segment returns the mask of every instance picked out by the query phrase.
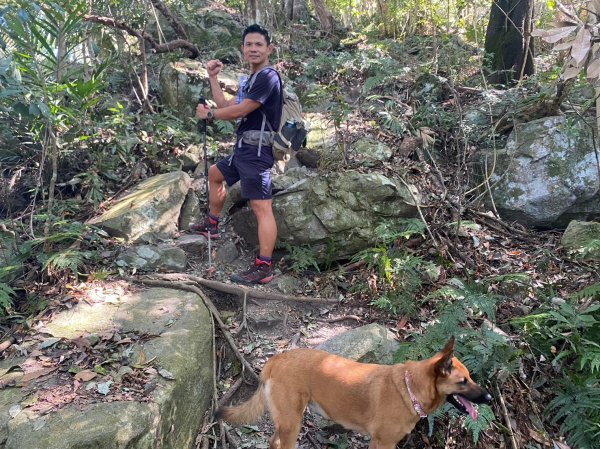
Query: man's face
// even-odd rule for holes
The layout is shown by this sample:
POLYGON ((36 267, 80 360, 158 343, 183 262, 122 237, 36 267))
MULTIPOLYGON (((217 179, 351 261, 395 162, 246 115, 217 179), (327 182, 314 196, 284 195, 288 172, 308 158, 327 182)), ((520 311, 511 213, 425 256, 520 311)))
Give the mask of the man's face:
POLYGON ((246 35, 242 46, 242 50, 245 60, 252 65, 260 65, 267 61, 273 49, 273 44, 267 45, 265 36, 259 33, 250 33, 246 35))

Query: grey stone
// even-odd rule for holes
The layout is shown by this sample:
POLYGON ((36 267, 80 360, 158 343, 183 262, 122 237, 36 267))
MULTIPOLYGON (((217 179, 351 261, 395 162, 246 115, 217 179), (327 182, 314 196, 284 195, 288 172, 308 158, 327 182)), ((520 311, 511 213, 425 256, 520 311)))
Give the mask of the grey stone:
POLYGON ((187 263, 186 252, 181 248, 163 245, 162 246, 146 245, 141 245, 129 248, 117 258, 117 265, 130 267, 145 271, 168 271, 181 272, 185 270, 187 263))
MULTIPOLYGON (((376 243, 378 238, 374 224, 384 219, 414 218, 417 213, 413 198, 407 188, 400 182, 375 173, 362 173, 351 171, 321 176, 302 170, 290 170, 286 175, 274 178, 274 189, 273 210, 277 222, 279 242, 297 246, 310 246, 319 261, 326 260, 332 253, 341 258, 349 256, 376 243)), ((253 212, 247 206, 231 213, 232 223, 236 232, 252 245, 257 244, 257 227, 253 212)), ((241 198, 239 188, 235 185, 230 191, 232 203, 237 203, 241 198)))
POLYGON ((293 293, 300 288, 300 281, 296 277, 287 275, 282 275, 276 277, 273 281, 279 291, 283 293, 288 295, 293 293))
MULTIPOLYGON (((492 192, 497 210, 506 220, 514 220, 523 224, 543 228, 565 228, 572 219, 587 220, 600 216, 600 181, 597 162, 590 127, 578 120, 568 120, 565 116, 542 118, 525 124, 516 125, 507 142, 505 149, 497 154, 495 169, 491 177, 492 192)), ((488 172, 492 172, 492 167, 495 158, 493 154, 486 153, 488 172)))
POLYGON ((285 303, 281 303, 272 301, 269 303, 270 307, 268 308, 256 306, 251 302, 247 302, 247 319, 250 327, 255 330, 273 329, 282 325, 284 320, 286 307, 285 303))
POLYGON ((202 235, 196 234, 190 234, 188 235, 184 235, 180 237, 176 240, 176 245, 184 251, 191 258, 196 258, 205 254, 208 246, 207 238, 202 235))
POLYGON ((353 145, 353 149, 356 154, 357 160, 367 166, 371 165, 375 162, 385 162, 390 160, 393 155, 392 149, 383 143, 371 138, 366 137, 360 139, 353 145))
POLYGON ((585 222, 573 220, 569 224, 564 233, 561 239, 561 243, 565 248, 568 251, 578 259, 589 261, 600 261, 600 223, 596 222, 585 222))
POLYGON ((175 235, 178 229, 178 220, 181 208, 191 184, 191 179, 185 172, 176 171, 149 178, 136 186, 132 191, 121 198, 108 210, 101 215, 88 221, 88 223, 101 227, 112 236, 122 237, 130 243, 143 242, 152 243, 171 238, 175 235))
POLYGON ((216 263, 230 263, 238 259, 240 254, 238 249, 234 242, 228 241, 223 241, 216 246, 214 259, 216 263))
POLYGON ((213 53, 213 59, 218 59, 226 63, 235 64, 240 64, 242 60, 242 55, 238 47, 230 47, 226 48, 222 48, 217 50, 213 53))
POLYGON ((445 78, 426 73, 419 76, 416 80, 411 91, 411 95, 414 100, 426 102, 438 102, 442 100, 444 95, 444 85, 447 81, 445 78))
POLYGON ((386 327, 373 323, 346 332, 320 344, 315 348, 357 361, 367 363, 372 363, 389 364, 393 363, 393 357, 401 345, 396 341, 393 335, 386 327))
MULTIPOLYGON (((193 293, 161 288, 153 288, 135 293, 107 294, 103 298, 96 297, 94 302, 81 302, 72 309, 59 313, 42 331, 58 338, 74 339, 86 334, 117 329, 124 333, 133 331, 158 336, 137 345, 137 351, 145 354, 147 360, 154 359, 154 365, 173 374, 175 380, 168 380, 157 375, 153 381, 156 386, 148 402, 120 401, 73 406, 69 405, 46 415, 39 415, 26 407, 12 419, 7 410, 34 392, 14 388, 0 389, 0 443, 4 449, 34 448, 39 449, 157 449, 191 449, 211 397, 213 385, 212 350, 212 328, 210 315, 200 299, 193 293)), ((53 384, 54 374, 35 383, 35 388, 42 390, 53 384)), ((14 361, 4 360, 2 367, 14 361)), ((120 388, 114 383, 110 388, 120 388)))

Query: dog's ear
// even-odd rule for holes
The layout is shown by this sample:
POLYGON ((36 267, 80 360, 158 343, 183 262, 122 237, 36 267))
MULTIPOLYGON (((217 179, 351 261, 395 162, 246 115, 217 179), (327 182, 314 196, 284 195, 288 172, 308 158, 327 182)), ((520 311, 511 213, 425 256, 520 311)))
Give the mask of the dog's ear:
POLYGON ((440 353, 441 355, 440 359, 435 363, 435 369, 438 374, 442 376, 448 376, 452 369, 452 361, 454 353, 454 347, 455 339, 453 335, 440 353))
POLYGON ((448 342, 442 350, 441 352, 445 354, 446 353, 448 353, 453 354, 455 342, 455 337, 453 336, 452 335, 450 339, 448 342))

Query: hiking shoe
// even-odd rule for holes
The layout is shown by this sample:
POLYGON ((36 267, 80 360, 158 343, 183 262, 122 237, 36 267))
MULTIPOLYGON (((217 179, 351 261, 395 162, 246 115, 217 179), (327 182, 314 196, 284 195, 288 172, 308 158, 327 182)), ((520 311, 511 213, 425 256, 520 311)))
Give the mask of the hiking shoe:
POLYGON ((218 221, 214 220, 207 216, 204 221, 198 224, 194 224, 190 225, 190 231, 203 235, 208 238, 209 233, 210 231, 210 238, 213 239, 219 238, 220 236, 218 228, 218 221))
POLYGON ((273 270, 271 264, 268 264, 256 259, 247 271, 232 275, 230 279, 234 282, 246 284, 265 284, 269 282, 273 279, 273 270))

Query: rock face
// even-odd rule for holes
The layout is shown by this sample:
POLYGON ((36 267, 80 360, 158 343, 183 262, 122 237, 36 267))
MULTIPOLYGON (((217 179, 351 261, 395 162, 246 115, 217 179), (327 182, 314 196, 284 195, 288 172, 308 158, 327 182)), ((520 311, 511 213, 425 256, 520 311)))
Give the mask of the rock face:
MULTIPOLYGON (((416 216, 417 211, 410 193, 401 183, 379 174, 366 174, 352 171, 324 176, 318 176, 302 170, 293 170, 273 181, 276 193, 273 202, 273 209, 279 230, 278 237, 279 241, 298 246, 306 245, 311 247, 319 257, 324 258, 329 253, 341 258, 352 255, 376 242, 377 238, 375 228, 382 219, 392 219, 411 218, 416 216)), ((236 232, 251 244, 257 244, 257 228, 255 216, 247 205, 232 214, 232 222, 236 232)), ((239 187, 235 186, 231 191, 233 202, 240 201, 239 187)))
POLYGON ((346 332, 322 343, 315 348, 360 362, 367 363, 392 364, 395 354, 398 350, 400 345, 391 332, 384 326, 373 323, 346 332))
POLYGON ((105 230, 112 236, 122 237, 129 243, 143 242, 154 243, 164 239, 172 238, 178 230, 178 221, 181 209, 191 183, 191 179, 185 172, 175 171, 150 178, 136 186, 134 190, 122 198, 107 211, 98 217, 94 218, 87 223, 99 226, 105 230))
MULTIPOLYGON (((209 84, 202 62, 188 59, 181 59, 162 68, 160 75, 161 96, 161 100, 173 110, 178 117, 187 120, 195 115, 194 111, 200 97, 211 98, 209 84)), ((238 74, 225 70, 219 76, 219 80, 225 92, 233 96, 237 92, 238 80, 238 74)))
POLYGON ((356 159, 364 165, 367 166, 372 166, 379 162, 389 161, 393 155, 393 150, 388 146, 383 143, 371 138, 362 138, 353 144, 353 150, 356 154, 356 159))
MULTIPOLYGON (((560 116, 541 119, 524 124, 516 125, 507 142, 506 148, 497 155, 496 167, 491 178, 492 192, 497 210, 505 219, 514 220, 526 225, 543 228, 564 228, 574 218, 585 220, 600 216, 600 183, 598 162, 594 149, 590 128, 583 123, 560 116)), ((488 173, 492 171, 493 155, 487 154, 488 173)))
POLYGON ((588 261, 600 261, 600 223, 594 222, 585 222, 574 220, 570 222, 561 239, 561 243, 575 258, 588 261))
MULTIPOLYGON (((176 290, 156 288, 133 294, 95 296, 92 302, 81 302, 75 308, 61 313, 47 327, 46 332, 57 339, 74 339, 84 335, 91 342, 90 335, 116 329, 123 333, 134 332, 156 336, 134 346, 132 352, 143 353, 146 361, 153 360, 154 367, 168 371, 175 378, 171 381, 157 374, 148 384, 156 385, 145 402, 116 400, 109 402, 69 405, 44 415, 31 411, 26 404, 27 399, 55 386, 58 370, 21 388, 6 388, 0 391, 0 449, 82 449, 86 448, 105 449, 185 449, 192 448, 204 413, 212 397, 213 385, 212 326, 209 312, 195 294, 176 290)), ((3 360, 2 368, 19 364, 26 366, 25 360, 3 360)), ((109 388, 113 390, 123 391, 116 380, 109 388)), ((24 372, 14 372, 17 384, 24 372)), ((117 352, 124 351, 125 345, 115 345, 117 352)), ((116 377, 109 372, 103 380, 116 377)), ((127 355, 116 353, 118 360, 127 355)), ((28 359, 36 357, 32 352, 28 359)))

